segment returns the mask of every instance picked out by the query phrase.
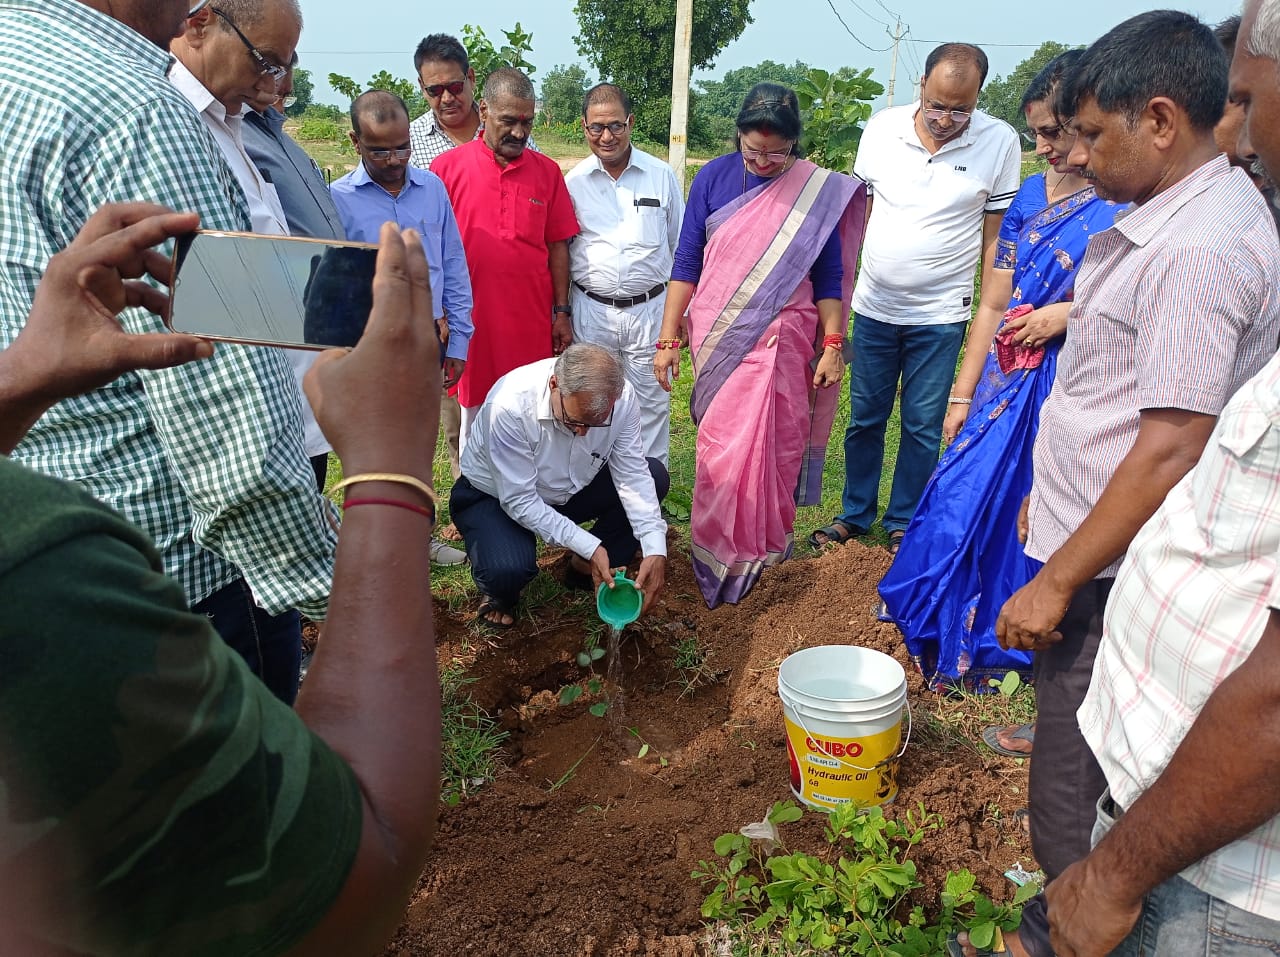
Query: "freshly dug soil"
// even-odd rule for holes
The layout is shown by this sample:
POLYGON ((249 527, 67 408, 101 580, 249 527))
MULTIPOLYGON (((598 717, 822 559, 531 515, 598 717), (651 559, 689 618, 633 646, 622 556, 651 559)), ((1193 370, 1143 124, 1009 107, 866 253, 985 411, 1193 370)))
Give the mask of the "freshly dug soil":
MULTIPOLYGON (((692 955, 702 953, 701 886, 689 875, 700 859, 712 859, 715 837, 762 818, 773 802, 790 797, 784 726, 777 690, 777 668, 786 655, 813 644, 853 643, 890 653, 909 670, 909 698, 920 715, 936 700, 910 666, 895 626, 874 619, 875 586, 890 562, 886 551, 852 542, 814 558, 800 558, 770 570, 742 604, 707 611, 697 591, 686 554, 673 554, 659 608, 623 634, 611 674, 609 711, 598 718, 587 709, 601 697, 588 693, 561 707, 560 689, 588 677, 576 661, 592 618, 587 598, 553 597, 501 636, 481 637, 470 627, 471 608, 452 615, 437 601, 437 636, 442 662, 465 655, 472 698, 508 730, 505 771, 454 807, 442 807, 434 851, 388 955, 692 955), (692 636, 707 653, 703 685, 692 689, 675 664, 677 644, 692 636)), ((1029 847, 1011 815, 1026 802, 1026 766, 965 746, 925 742, 910 745, 899 770, 900 794, 886 812, 897 815, 922 804, 947 822, 913 854, 926 887, 915 896, 931 912, 947 871, 968 868, 992 897, 1006 901, 1016 889, 1002 874, 1017 862, 1034 871, 1029 847)), ((787 847, 815 852, 823 848, 821 815, 811 814, 781 831, 787 847)))

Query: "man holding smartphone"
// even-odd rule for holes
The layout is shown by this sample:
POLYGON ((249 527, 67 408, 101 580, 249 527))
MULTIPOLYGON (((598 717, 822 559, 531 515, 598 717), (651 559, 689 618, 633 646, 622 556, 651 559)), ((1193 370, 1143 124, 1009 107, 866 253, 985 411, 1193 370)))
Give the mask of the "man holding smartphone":
MULTIPOLYGON (((360 166, 331 184, 331 194, 350 240, 374 242, 384 221, 420 231, 431 274, 433 309, 444 347, 444 387, 455 386, 465 367, 472 330, 472 289, 458 224, 444 186, 436 175, 408 164, 412 153, 408 108, 398 96, 383 90, 371 90, 356 98, 351 107, 351 140, 361 158, 360 166)), ((441 565, 456 565, 466 562, 466 552, 436 539, 431 546, 432 560, 441 565)))

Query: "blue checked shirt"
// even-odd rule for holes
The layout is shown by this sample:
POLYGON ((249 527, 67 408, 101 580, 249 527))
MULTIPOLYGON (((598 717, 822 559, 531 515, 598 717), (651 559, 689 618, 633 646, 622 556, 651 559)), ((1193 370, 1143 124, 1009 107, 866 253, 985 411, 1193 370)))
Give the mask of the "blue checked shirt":
MULTIPOLYGON (((139 525, 156 541, 168 572, 179 580, 193 604, 243 574, 260 605, 274 614, 293 606, 316 619, 326 614, 336 536, 303 450, 300 397, 282 352, 219 344, 213 358, 174 369, 130 374, 91 394, 62 402, 40 420, 12 456, 37 470, 74 481, 139 525)), ((119 22, 75 0, 7 0, 0 8, 0 122, 6 154, 0 169, 0 347, 11 343, 26 320, 35 289, 51 255, 68 245, 92 213, 109 201, 142 200, 200 213, 204 228, 244 230, 249 223, 246 200, 198 116, 166 79, 170 55, 119 22)), ((161 321, 135 308, 120 316, 129 331, 159 331, 161 321)))

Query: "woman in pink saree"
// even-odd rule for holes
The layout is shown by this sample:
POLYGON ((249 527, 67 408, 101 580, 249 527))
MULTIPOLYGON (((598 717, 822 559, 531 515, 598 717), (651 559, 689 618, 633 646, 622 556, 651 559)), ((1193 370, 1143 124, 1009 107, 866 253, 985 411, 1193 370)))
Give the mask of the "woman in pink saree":
POLYGON ((737 119, 739 150, 706 163, 692 184, 655 355, 654 372, 665 389, 679 373, 681 320, 687 310, 695 381, 689 411, 698 428, 691 528, 694 573, 708 607, 738 601, 754 586, 764 568, 790 557, 796 506, 819 501, 822 468, 844 368, 843 346, 866 205, 865 185, 852 177, 820 168, 796 155, 801 128, 796 94, 783 86, 764 83, 752 88, 737 119))

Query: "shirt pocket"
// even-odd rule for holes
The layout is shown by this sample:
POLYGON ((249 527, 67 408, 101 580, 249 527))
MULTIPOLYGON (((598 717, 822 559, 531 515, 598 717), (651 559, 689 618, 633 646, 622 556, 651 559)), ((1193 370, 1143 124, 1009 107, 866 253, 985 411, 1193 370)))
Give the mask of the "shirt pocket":
POLYGON ((1196 479, 1192 492, 1199 527, 1204 530, 1210 547, 1210 555, 1231 556, 1268 554, 1280 546, 1280 530, 1270 522, 1260 521, 1260 514, 1272 507, 1274 479, 1280 468, 1280 407, 1264 382, 1245 385, 1253 394, 1240 396, 1223 413, 1214 443, 1219 463, 1217 470, 1203 467, 1211 460, 1207 455, 1196 468, 1196 479))
POLYGON ((657 248, 666 242, 666 210, 661 207, 639 205, 634 207, 627 219, 626 238, 629 244, 649 249, 657 248))
POLYGON ((515 225, 517 237, 536 244, 544 244, 547 226, 548 208, 546 200, 533 194, 527 187, 517 186, 515 194, 515 225))

